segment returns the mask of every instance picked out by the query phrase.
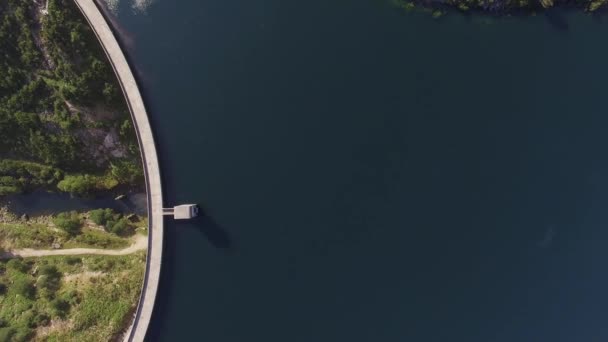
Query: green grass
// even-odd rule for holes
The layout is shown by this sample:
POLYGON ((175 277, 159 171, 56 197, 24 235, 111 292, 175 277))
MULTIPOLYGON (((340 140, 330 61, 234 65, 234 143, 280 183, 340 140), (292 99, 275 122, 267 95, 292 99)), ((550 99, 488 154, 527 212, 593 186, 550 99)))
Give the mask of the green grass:
POLYGON ((131 243, 128 239, 116 236, 107 232, 91 229, 84 229, 81 234, 78 235, 69 240, 64 244, 63 248, 92 247, 110 249, 121 249, 126 247, 131 243))
POLYGON ((64 232, 57 232, 50 229, 45 224, 34 224, 30 225, 19 223, 0 223, 0 239, 6 247, 19 248, 27 248, 46 249, 51 248, 51 244, 57 239, 65 239, 68 235, 64 232))
MULTIPOLYGON (((99 228, 94 228, 86 225, 80 229, 77 234, 70 234, 63 230, 54 227, 52 223, 53 219, 49 217, 39 217, 26 221, 19 219, 4 209, 0 211, 0 217, 9 222, 0 223, 0 247, 7 249, 19 249, 23 248, 44 249, 51 249, 54 242, 58 242, 62 248, 77 248, 81 247, 88 248, 121 249, 129 246, 131 242, 128 236, 120 236, 103 230, 99 228)), ((132 231, 134 227, 139 227, 140 222, 146 222, 141 220, 130 225, 129 231, 132 231)), ((83 217, 87 214, 76 214, 83 217)))
POLYGON ((4 326, 0 327, 0 339, 3 333, 13 333, 13 339, 20 340, 61 341, 108 341, 115 337, 129 321, 139 297, 145 266, 145 253, 142 252, 127 256, 94 256, 72 257, 63 256, 23 259, 28 268, 22 272, 8 265, 6 261, 0 261, 0 270, 5 269, 0 275, 0 282, 7 285, 6 291, 0 294, 0 319, 4 326), (60 274, 59 288, 49 291, 36 290, 32 298, 28 298, 19 294, 13 284, 20 282, 36 283, 40 278, 40 271, 45 266, 55 266, 60 274), (91 272, 97 272, 90 278, 85 277, 91 272))
POLYGON ((18 249, 22 248, 45 249, 51 249, 53 242, 59 241, 63 248, 76 248, 80 247, 93 248, 117 249, 126 248, 131 242, 126 238, 122 238, 106 232, 88 228, 83 229, 81 233, 75 236, 71 236, 64 232, 53 230, 44 224, 0 223, 0 240, 5 248, 18 249))

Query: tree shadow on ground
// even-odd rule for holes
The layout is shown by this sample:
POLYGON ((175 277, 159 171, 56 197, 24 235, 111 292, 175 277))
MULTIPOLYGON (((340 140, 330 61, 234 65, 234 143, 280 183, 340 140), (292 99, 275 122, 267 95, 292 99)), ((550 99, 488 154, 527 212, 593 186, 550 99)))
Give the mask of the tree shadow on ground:
POLYGON ((559 31, 563 32, 567 32, 569 29, 569 25, 566 17, 566 13, 564 10, 556 9, 551 9, 545 11, 544 15, 547 22, 551 27, 559 31))

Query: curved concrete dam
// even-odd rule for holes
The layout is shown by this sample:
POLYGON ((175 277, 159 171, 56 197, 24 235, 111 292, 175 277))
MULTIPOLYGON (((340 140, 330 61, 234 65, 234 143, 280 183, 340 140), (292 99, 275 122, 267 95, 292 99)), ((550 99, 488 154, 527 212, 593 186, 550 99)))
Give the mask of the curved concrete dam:
POLYGON ((124 337, 124 341, 143 341, 151 319, 157 293, 161 266, 163 243, 163 214, 161 179, 157 154, 153 135, 143 100, 132 72, 120 46, 106 20, 94 0, 75 0, 75 2, 89 23, 102 46, 114 70, 127 102, 137 134, 142 155, 146 183, 149 226, 147 263, 142 292, 134 319, 124 337))

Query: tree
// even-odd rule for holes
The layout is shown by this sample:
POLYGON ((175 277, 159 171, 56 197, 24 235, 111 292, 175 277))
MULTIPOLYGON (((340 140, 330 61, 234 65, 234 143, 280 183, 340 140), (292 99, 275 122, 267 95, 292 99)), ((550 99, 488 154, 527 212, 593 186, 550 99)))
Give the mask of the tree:
POLYGON ((122 218, 115 222, 110 221, 107 225, 106 229, 111 232, 117 235, 125 235, 129 229, 129 224, 127 219, 123 217, 124 218, 122 218))
POLYGON ((91 211, 90 214, 90 218, 94 223, 98 225, 104 226, 106 225, 108 221, 118 219, 119 214, 116 214, 112 209, 108 208, 104 209, 96 209, 91 211))
POLYGON ((135 132, 130 118, 128 118, 124 120, 120 126, 119 131, 119 135, 124 139, 130 139, 135 137, 135 132))
POLYGON ((111 173, 113 177, 117 179, 120 183, 133 184, 138 181, 143 177, 143 173, 141 167, 135 163, 128 161, 122 160, 115 162, 111 163, 110 168, 111 173))
POLYGON ((80 43, 82 40, 82 35, 80 31, 76 29, 73 29, 70 33, 70 41, 73 43, 80 43))
POLYGON ((105 82, 104 87, 102 92, 104 96, 105 100, 107 104, 113 104, 117 102, 119 98, 120 94, 117 88, 114 84, 105 82))
POLYGON ((0 176, 0 196, 15 194, 21 193, 23 190, 22 186, 19 181, 19 180, 13 177, 9 176, 0 176))
POLYGON ((53 220, 54 224, 71 235, 77 235, 80 231, 81 227, 83 223, 81 218, 79 214, 74 211, 70 211, 72 212, 58 214, 53 220))
POLYGON ((96 179, 89 175, 68 175, 61 181, 57 185, 58 189, 64 192, 68 192, 73 195, 84 195, 88 194, 95 189, 96 185, 96 179))

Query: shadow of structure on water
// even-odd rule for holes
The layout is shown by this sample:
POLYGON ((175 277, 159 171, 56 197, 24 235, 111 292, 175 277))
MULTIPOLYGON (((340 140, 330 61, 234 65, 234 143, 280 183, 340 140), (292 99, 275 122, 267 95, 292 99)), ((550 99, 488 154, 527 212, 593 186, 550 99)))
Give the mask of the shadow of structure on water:
POLYGON ((215 248, 224 249, 229 249, 233 246, 233 242, 231 237, 229 233, 221 226, 210 216, 205 213, 201 208, 198 216, 188 221, 189 225, 192 225, 199 229, 202 234, 204 234, 207 239, 215 248))
MULTIPOLYGON (((153 312, 152 322, 146 335, 145 341, 159 341, 163 331, 166 319, 165 312, 170 311, 170 302, 175 290, 172 284, 176 274, 178 267, 174 267, 179 261, 176 256, 178 246, 176 238, 177 235, 173 233, 166 233, 164 242, 163 265, 160 276, 159 293, 156 298, 155 305, 153 312)), ((195 229, 201 232, 207 239, 213 247, 225 251, 229 251, 233 250, 233 240, 227 231, 218 224, 214 219, 207 215, 201 210, 199 210, 199 216, 187 221, 173 221, 171 225, 179 226, 179 229, 195 229)))

